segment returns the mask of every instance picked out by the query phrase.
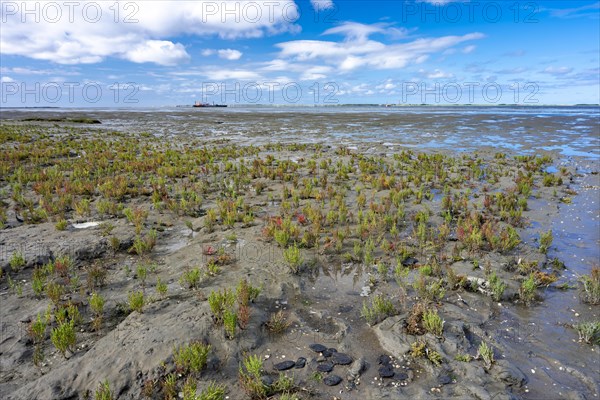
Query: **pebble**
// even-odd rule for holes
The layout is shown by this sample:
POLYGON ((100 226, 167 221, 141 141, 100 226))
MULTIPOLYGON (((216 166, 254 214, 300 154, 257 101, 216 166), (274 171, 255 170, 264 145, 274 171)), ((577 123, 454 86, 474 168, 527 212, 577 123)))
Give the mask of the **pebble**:
POLYGON ((337 352, 332 355, 332 360, 334 364, 339 365, 347 365, 352 363, 353 359, 348 355, 344 353, 341 353, 337 352))
POLYGON ((323 383, 328 386, 335 386, 339 384, 342 380, 342 378, 337 375, 329 375, 323 379, 323 383))
POLYGON ((439 375, 437 379, 440 384, 445 385, 446 385, 452 382, 452 380, 450 376, 446 375, 439 375))
POLYGON ((378 359, 378 363, 382 365, 387 365, 391 363, 391 357, 387 355, 380 355, 378 359))
POLYGON ((365 369, 366 365, 366 363, 363 357, 360 357, 359 359, 355 361, 349 369, 348 372, 348 380, 353 380, 358 378, 363 370, 365 369))
POLYGON ((273 377, 269 375, 263 375, 262 377, 261 375, 261 380, 264 385, 268 387, 272 385, 275 381, 274 377, 273 377))
POLYGON ((415 258, 413 257, 409 257, 402 261, 402 265, 405 266, 413 266, 417 264, 418 262, 419 261, 415 258))
POLYGON ((273 368, 278 371, 282 371, 287 370, 293 368, 296 364, 294 361, 288 360, 273 365, 273 368))
POLYGON ((346 313, 351 311, 353 308, 353 306, 351 305, 340 305, 338 308, 338 312, 342 313, 346 313))
POLYGON ((329 362, 326 362, 318 364, 317 369, 320 372, 330 372, 332 371, 334 367, 333 363, 329 362))
POLYGON ((304 368, 306 364, 307 359, 303 357, 299 357, 296 362, 295 364, 295 368, 298 369, 304 368))
POLYGON ((396 375, 397 379, 401 380, 405 380, 409 379, 409 375, 407 373, 401 372, 396 375))
POLYGON ((336 354, 337 350, 333 348, 329 348, 322 351, 322 355, 325 357, 331 357, 335 352, 336 354))
POLYGON ((392 366, 388 364, 389 365, 385 365, 379 368, 378 372, 380 377, 385 378, 390 378, 394 376, 394 370, 392 366))
POLYGON ((310 347, 309 348, 315 352, 319 353, 323 352, 328 349, 323 345, 319 344, 312 344, 308 346, 310 347))

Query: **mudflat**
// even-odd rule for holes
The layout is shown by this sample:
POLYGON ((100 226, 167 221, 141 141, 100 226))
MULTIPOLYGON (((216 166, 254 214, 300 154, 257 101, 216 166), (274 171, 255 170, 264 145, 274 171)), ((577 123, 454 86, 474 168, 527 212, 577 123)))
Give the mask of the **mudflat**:
POLYGON ((0 288, 2 332, 0 339, 0 394, 7 399, 115 398, 231 398, 494 398, 591 398, 599 395, 600 287, 598 215, 598 143, 597 108, 579 113, 568 110, 453 111, 309 110, 231 110, 212 111, 132 112, 3 111, 0 140, 0 288))

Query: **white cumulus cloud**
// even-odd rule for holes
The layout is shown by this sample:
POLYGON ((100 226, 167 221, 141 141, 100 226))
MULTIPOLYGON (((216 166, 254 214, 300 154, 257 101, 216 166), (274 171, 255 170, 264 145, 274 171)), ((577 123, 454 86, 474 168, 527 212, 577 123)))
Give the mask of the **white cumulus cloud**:
POLYGON ((476 48, 476 46, 474 45, 470 45, 463 48, 462 52, 465 54, 469 54, 473 52, 476 48))
POLYGON ((465 42, 480 39, 485 36, 480 33, 471 33, 460 36, 446 36, 434 38, 421 38, 407 42, 387 44, 368 38, 371 34, 381 32, 383 28, 379 24, 369 25, 354 23, 343 25, 339 27, 330 29, 324 33, 341 33, 345 35, 343 42, 311 40, 297 40, 280 43, 275 46, 280 48, 279 58, 289 62, 320 62, 343 71, 352 71, 360 68, 381 69, 392 69, 403 68, 410 64, 419 64, 425 62, 431 54, 443 51, 465 42))
POLYGON ((207 0, 189 1, 103 2, 93 1, 65 2, 44 1, 20 2, 0 0, 2 27, 0 46, 3 55, 17 55, 64 64, 83 64, 98 63, 111 56, 136 62, 151 62, 163 65, 171 65, 187 60, 189 56, 182 44, 173 39, 181 35, 218 36, 225 39, 246 38, 255 38, 287 31, 296 32, 300 29, 295 23, 300 14, 293 0, 282 0, 274 2, 266 0, 243 0, 215 2, 207 0))
POLYGON ((574 69, 570 67, 559 67, 551 66, 546 68, 543 72, 544 72, 548 74, 557 76, 564 75, 571 73, 574 69))
POLYGON ((220 58, 228 60, 237 60, 241 58, 243 53, 237 50, 231 49, 222 49, 217 51, 218 54, 220 58))
POLYGON ((179 43, 175 44, 169 41, 148 40, 148 41, 139 44, 124 54, 124 58, 137 63, 142 63, 149 62, 167 66, 173 66, 189 60, 190 56, 186 51, 183 45, 179 43))
POLYGON ((447 72, 445 72, 439 69, 436 69, 432 71, 427 71, 422 69, 418 72, 422 75, 430 79, 446 79, 453 78, 454 74, 447 72))
POLYGON ((335 6, 332 0, 311 0, 311 3, 315 11, 328 10, 334 8, 335 6))

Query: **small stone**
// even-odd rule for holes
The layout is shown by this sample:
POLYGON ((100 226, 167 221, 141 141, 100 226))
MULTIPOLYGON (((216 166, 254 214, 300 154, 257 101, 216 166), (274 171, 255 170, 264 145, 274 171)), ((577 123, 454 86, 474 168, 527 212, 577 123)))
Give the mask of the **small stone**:
POLYGON ((295 368, 298 369, 304 368, 306 364, 307 359, 303 357, 299 357, 296 362, 295 364, 295 368))
POLYGON ((309 348, 315 352, 320 353, 328 349, 323 345, 319 344, 312 344, 308 346, 310 347, 309 348))
POLYGON ((328 348, 323 351, 322 350, 322 355, 326 357, 331 357, 335 352, 336 354, 337 350, 333 348, 328 348))
POLYGON ((273 376, 269 375, 263 375, 262 377, 261 375, 261 380, 264 385, 268 387, 271 386, 275 382, 275 378, 273 376))
POLYGON ((402 260, 402 265, 405 266, 413 266, 417 264, 418 262, 418 260, 416 258, 412 257, 407 257, 403 262, 402 260))
POLYGON ((380 377, 385 378, 390 378, 394 376, 394 370, 392 366, 388 364, 389 365, 385 365, 379 368, 378 372, 380 377))
POLYGON ((351 305, 340 305, 338 308, 338 312, 342 313, 346 313, 351 311, 353 308, 353 306, 351 305))
POLYGON ((363 357, 360 357, 359 359, 355 361, 349 369, 348 372, 348 380, 357 380, 362 372, 366 367, 366 363, 363 357))
POLYGON ((294 367, 296 363, 294 361, 288 360, 273 365, 273 368, 278 371, 282 371, 290 369, 294 367))
POLYGON ((344 353, 334 353, 332 356, 332 360, 334 364, 339 365, 347 365, 352 363, 353 359, 348 355, 344 353))
POLYGON ((396 377, 399 380, 406 380, 410 377, 409 376, 407 373, 401 372, 397 374, 396 377))
POLYGON ((391 359, 390 356, 386 355, 380 355, 378 359, 378 363, 382 365, 387 365, 391 363, 391 359))
POLYGON ((442 385, 446 385, 451 383, 452 381, 451 377, 447 375, 443 374, 445 375, 439 375, 437 379, 440 384, 442 385))
POLYGON ((335 386, 339 384, 342 380, 342 378, 336 375, 329 375, 323 379, 323 383, 328 386, 335 386))
POLYGON ((330 362, 324 362, 319 364, 318 363, 317 370, 320 372, 330 372, 333 370, 334 366, 334 364, 330 362))

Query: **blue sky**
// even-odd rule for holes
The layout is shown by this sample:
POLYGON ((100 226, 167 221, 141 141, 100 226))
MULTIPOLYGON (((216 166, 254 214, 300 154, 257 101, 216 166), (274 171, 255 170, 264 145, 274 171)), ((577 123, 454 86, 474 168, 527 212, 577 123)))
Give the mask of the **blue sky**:
POLYGON ((347 0, 197 1, 1 1, 0 51, 1 106, 141 107, 192 104, 195 100, 231 104, 296 104, 315 105, 348 103, 439 104, 557 104, 600 103, 600 1, 511 1, 397 0, 351 1, 347 0))

